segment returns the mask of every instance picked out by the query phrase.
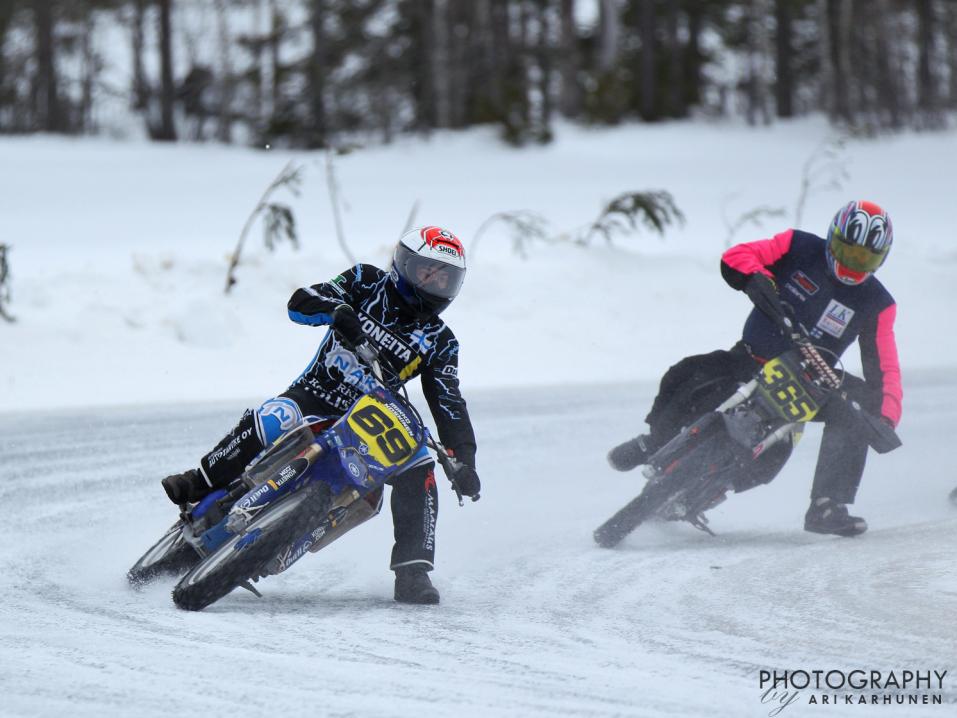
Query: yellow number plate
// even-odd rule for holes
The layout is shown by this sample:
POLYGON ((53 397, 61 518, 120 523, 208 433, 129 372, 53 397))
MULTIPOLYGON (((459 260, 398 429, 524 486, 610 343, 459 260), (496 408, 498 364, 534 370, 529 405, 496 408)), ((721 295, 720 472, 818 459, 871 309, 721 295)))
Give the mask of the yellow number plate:
POLYGON ((390 408, 370 395, 366 395, 358 402, 349 415, 348 424, 356 434, 368 447, 368 455, 387 468, 405 462, 414 453, 416 441, 390 408))
POLYGON ((806 394, 800 383, 793 375, 791 371, 778 357, 767 362, 762 368, 761 373, 763 393, 772 401, 782 417, 789 421, 806 422, 812 420, 819 408, 812 398, 806 394))

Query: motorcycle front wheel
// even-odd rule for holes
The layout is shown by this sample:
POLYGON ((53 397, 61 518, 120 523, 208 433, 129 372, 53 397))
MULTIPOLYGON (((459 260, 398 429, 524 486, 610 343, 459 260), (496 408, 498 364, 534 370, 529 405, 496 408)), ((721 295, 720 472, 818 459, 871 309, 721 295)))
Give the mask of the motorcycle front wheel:
POLYGON ((179 581, 172 593, 174 603, 181 609, 195 611, 202 610, 229 593, 235 588, 251 578, 260 576, 265 565, 294 541, 319 523, 330 509, 330 489, 325 483, 317 482, 284 497, 263 511, 251 521, 242 533, 235 534, 216 550, 197 564, 179 581))

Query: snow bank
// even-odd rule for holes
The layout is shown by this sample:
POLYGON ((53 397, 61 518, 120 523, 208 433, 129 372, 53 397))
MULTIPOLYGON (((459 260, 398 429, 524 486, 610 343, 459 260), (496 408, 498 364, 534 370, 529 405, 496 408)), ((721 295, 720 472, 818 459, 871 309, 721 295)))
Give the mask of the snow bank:
MULTIPOLYGON (((325 175, 325 155, 192 145, 166 146, 36 137, 0 140, 0 242, 10 244, 15 325, 0 325, 0 411, 70 406, 264 397, 282 390, 312 356, 319 334, 286 321, 285 302, 295 287, 330 278, 349 265, 335 239, 325 175), (290 158, 307 167, 302 197, 276 196, 294 205, 303 248, 266 253, 255 229, 232 296, 222 295, 227 259, 243 223, 266 186, 290 158)), ((757 207, 782 208, 785 215, 738 229, 732 241, 759 238, 793 225, 804 164, 833 133, 821 120, 805 120, 764 128, 688 122, 594 130, 562 126, 553 145, 516 150, 501 145, 490 131, 442 133, 339 156, 335 161, 349 246, 360 260, 383 265, 415 202, 419 203, 416 223, 446 224, 468 243, 482 222, 495 212, 524 209, 546 216, 555 234, 573 235, 595 217, 603 203, 625 190, 667 189, 688 220, 661 239, 646 232, 583 248, 567 243, 531 245, 527 260, 514 254, 506 226, 494 224, 475 246, 463 294, 444 316, 463 342, 462 375, 465 388, 652 379, 686 353, 728 346, 736 339, 749 304, 721 281, 716 267, 735 220, 757 207)), ((849 178, 841 189, 817 184, 804 209, 804 228, 822 233, 835 209, 850 198, 867 197, 886 205, 894 219, 898 245, 881 276, 900 303, 898 333, 905 378, 907 369, 950 367, 954 353, 957 257, 948 212, 956 179, 957 135, 927 133, 848 142, 839 157, 849 178)))

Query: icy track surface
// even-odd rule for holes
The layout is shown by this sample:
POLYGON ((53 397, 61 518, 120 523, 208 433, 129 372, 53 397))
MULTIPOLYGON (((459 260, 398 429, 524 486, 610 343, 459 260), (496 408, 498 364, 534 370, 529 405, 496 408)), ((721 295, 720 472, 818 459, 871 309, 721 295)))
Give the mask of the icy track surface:
POLYGON ((591 531, 640 489, 639 474, 616 474, 603 463, 607 447, 638 430, 654 389, 649 385, 475 393, 470 398, 480 446, 483 499, 459 509, 443 480, 435 581, 443 596, 438 607, 402 607, 391 600, 391 521, 387 512, 323 552, 307 557, 288 574, 262 582, 263 600, 239 591, 200 614, 177 611, 170 600, 171 579, 136 592, 126 586, 125 570, 175 517, 157 483, 161 475, 190 466, 240 414, 241 405, 197 406, 0 415, 0 491, 6 524, 0 552, 0 648, 2 715, 202 715, 513 716, 767 716, 772 706, 760 705, 759 669, 948 670, 942 706, 811 707, 801 699, 780 715, 951 716, 957 697, 957 511, 946 498, 956 482, 949 429, 957 423, 957 386, 953 374, 908 376, 903 449, 883 457, 873 455, 856 508, 869 520, 871 531, 854 540, 814 536, 800 530, 821 430, 812 429, 776 483, 729 500, 710 515, 717 539, 678 524, 643 526, 615 551, 593 546, 591 531))

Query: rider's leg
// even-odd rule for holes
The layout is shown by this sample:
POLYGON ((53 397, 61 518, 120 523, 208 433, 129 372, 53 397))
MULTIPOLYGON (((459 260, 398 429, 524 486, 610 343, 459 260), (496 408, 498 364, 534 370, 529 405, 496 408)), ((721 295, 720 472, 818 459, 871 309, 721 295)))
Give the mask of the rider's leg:
POLYGON ((429 579, 428 573, 434 567, 435 533, 438 509, 438 500, 433 461, 428 461, 406 471, 394 479, 391 498, 395 543, 393 547, 390 568, 396 572, 395 597, 397 601, 413 603, 439 603, 439 595, 429 579))
POLYGON ((716 408, 732 393, 739 383, 749 380, 757 367, 743 343, 738 343, 730 350, 720 350, 709 353, 687 357, 668 369, 661 381, 658 394, 646 419, 650 431, 612 449, 607 458, 613 467, 624 472, 642 464, 654 453, 702 414, 716 408))
POLYGON ((660 389, 646 420, 649 425, 653 445, 661 446, 702 414, 714 409, 727 398, 740 382, 749 380, 756 370, 756 364, 742 343, 738 343, 730 350, 720 350, 705 354, 688 357, 670 368, 662 379, 660 389))
MULTIPOLYGON (((823 421, 825 425, 811 492, 811 505, 806 516, 805 529, 812 531, 845 535, 852 535, 866 531, 866 522, 861 518, 847 515, 846 505, 854 502, 864 471, 868 447, 867 439, 855 422, 852 412, 843 401, 835 400, 827 404, 814 421, 823 421)), ((846 374, 843 389, 848 393, 849 399, 856 401, 870 411, 879 411, 880 396, 866 386, 864 380, 846 374)))
POLYGON ((303 415, 300 404, 288 397, 281 396, 267 401, 256 410, 247 410, 238 422, 214 448, 200 460, 199 468, 167 477, 161 482, 170 500, 176 503, 198 500, 215 489, 224 487, 241 474, 252 460, 267 446, 299 423, 303 415))

